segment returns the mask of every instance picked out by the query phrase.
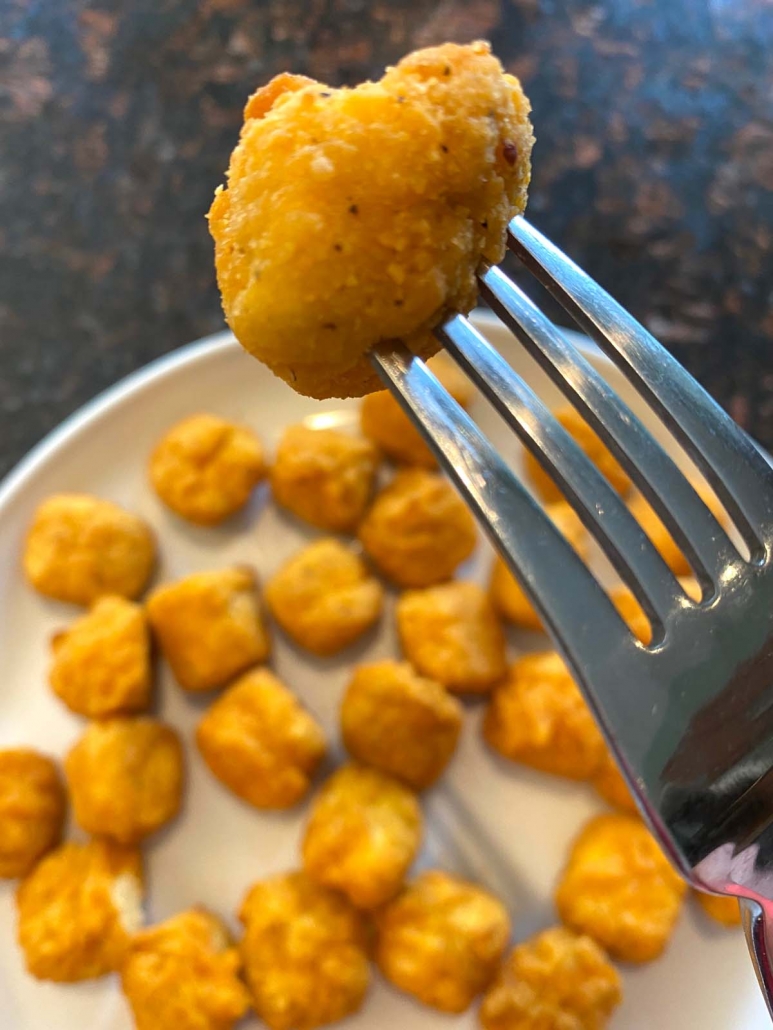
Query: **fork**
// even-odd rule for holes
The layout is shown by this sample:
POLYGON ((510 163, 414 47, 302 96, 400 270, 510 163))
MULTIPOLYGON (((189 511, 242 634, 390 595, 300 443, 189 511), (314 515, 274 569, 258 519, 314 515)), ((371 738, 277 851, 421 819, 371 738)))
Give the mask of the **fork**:
POLYGON ((561 490, 643 608, 652 626, 652 641, 645 646, 631 633, 598 581, 464 410, 449 396, 423 362, 399 344, 390 343, 373 354, 374 367, 426 440, 531 600, 584 693, 648 825, 683 876, 699 890, 737 896, 756 975, 773 1018, 773 469, 750 439, 644 327, 524 218, 509 223, 508 246, 632 382, 702 473, 733 520, 746 553, 741 553, 676 464, 588 361, 498 267, 484 265, 477 274, 481 295, 602 439, 661 518, 690 563, 703 591, 700 601, 690 599, 621 498, 535 394, 462 314, 450 317, 435 330, 440 342, 509 424, 561 490))

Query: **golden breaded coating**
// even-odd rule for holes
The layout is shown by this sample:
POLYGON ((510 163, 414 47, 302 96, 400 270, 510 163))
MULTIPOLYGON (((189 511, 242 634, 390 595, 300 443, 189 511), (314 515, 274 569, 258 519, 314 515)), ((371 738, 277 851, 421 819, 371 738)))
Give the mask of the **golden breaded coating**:
POLYGON ((480 1021, 484 1030, 603 1030, 610 1016, 622 999, 622 987, 620 975, 597 944, 590 937, 577 935, 561 926, 547 930, 516 946, 504 963, 496 980, 484 997, 480 1012, 480 1021))
POLYGON ((447 481, 438 474, 420 469, 404 469, 377 495, 359 530, 359 537, 366 551, 382 573, 400 587, 430 586, 450 579, 456 569, 474 550, 477 540, 474 520, 464 504, 447 481))
POLYGON ((510 934, 510 923, 507 912, 499 900, 475 884, 438 870, 430 870, 421 874, 393 901, 378 914, 376 960, 381 971, 392 984, 415 997, 424 1004, 448 1013, 462 1013, 493 979, 510 934))
POLYGON ((136 843, 175 818, 180 806, 184 779, 182 746, 174 729, 148 717, 115 717, 102 721, 92 722, 65 758, 65 768, 75 820, 87 833, 108 837, 124 844, 136 843))
POLYGON ((238 952, 231 944, 227 930, 221 920, 204 909, 194 908, 138 933, 132 938, 121 972, 122 988, 132 1010, 136 1030, 229 1030, 246 1013, 250 996, 238 976, 241 963, 238 952))
POLYGON ((344 1018, 360 1009, 369 983, 369 965, 366 951, 368 942, 367 927, 361 914, 340 894, 314 882, 301 871, 276 876, 255 884, 247 894, 239 914, 246 929, 240 947, 246 977, 256 1014, 273 1030, 306 1030, 344 1018))
POLYGON ((396 617, 400 641, 406 656, 421 673, 457 692, 486 693, 506 672, 505 638, 497 616, 485 591, 475 583, 458 581, 404 593, 397 602, 396 617))
POLYGON ((714 921, 727 928, 739 927, 741 923, 741 912, 738 899, 734 897, 709 894, 699 891, 693 891, 693 895, 707 916, 714 921))
POLYGON ((132 934, 138 930, 142 921, 142 873, 140 852, 105 840, 94 839, 86 843, 68 843, 46 856, 19 885, 16 894, 18 918, 18 937, 29 973, 39 979, 61 982, 72 982, 99 977, 120 968, 132 934))
POLYGON ((265 592, 266 601, 271 612, 285 632, 300 646, 316 655, 332 655, 351 644, 379 620, 383 605, 383 587, 369 572, 361 558, 335 539, 323 539, 311 543, 292 556, 268 581, 265 592))
MULTIPOLYGON (((567 406, 554 411, 554 416, 609 482, 611 486, 621 494, 626 494, 632 485, 628 475, 596 433, 573 407, 567 406)), ((530 452, 525 452, 524 457, 526 472, 541 497, 547 502, 561 501, 563 497, 559 489, 530 452)))
POLYGON ((392 777, 364 766, 352 764, 341 767, 328 779, 314 800, 302 846, 304 869, 319 883, 342 892, 359 908, 372 909, 391 899, 399 890, 419 847, 422 833, 422 818, 420 806, 413 792, 392 777))
POLYGON ((217 525, 240 510, 247 502, 253 489, 267 475, 263 449, 258 439, 251 429, 210 414, 202 413, 187 418, 174 425, 159 441, 152 453, 149 464, 149 478, 158 496, 173 512, 190 522, 204 526, 217 525))
POLYGON ((23 560, 24 571, 29 581, 38 592, 54 599, 87 606, 103 595, 114 594, 134 599, 141 593, 147 584, 156 562, 155 538, 144 521, 111 502, 86 494, 56 494, 39 504, 26 538, 23 560))
POLYGON ((66 807, 64 787, 55 763, 46 756, 28 748, 0 749, 0 878, 14 878, 26 875, 40 858, 58 844, 61 837, 66 807))
POLYGON ((255 574, 247 567, 235 567, 198 573, 156 589, 147 600, 147 613, 151 627, 179 685, 190 692, 207 691, 220 687, 251 666, 265 661, 270 651, 270 638, 262 617, 255 574))
POLYGON ((619 769, 617 762, 611 752, 607 749, 601 762, 593 776, 593 786, 602 798, 610 805, 621 810, 636 814, 638 810, 633 797, 619 769))
POLYGON ((524 655, 514 662, 506 679, 495 688, 487 709, 483 726, 484 736, 489 745, 505 757, 543 771, 578 780, 584 780, 592 777, 603 759, 606 748, 602 735, 587 705, 561 657, 556 652, 541 652, 524 655))
MULTIPOLYGON (((496 609, 503 617, 517 626, 536 631, 543 630, 541 620, 519 584, 502 559, 497 555, 492 566, 489 590, 491 599, 496 609)), ((571 507, 564 500, 545 505, 545 511, 581 558, 586 559, 588 555, 588 534, 582 523, 571 507)))
POLYGON ((245 674, 211 705, 199 723, 196 733, 197 745, 207 765, 218 779, 240 797, 257 808, 280 809, 294 805, 306 794, 314 774, 324 756, 326 748, 324 732, 316 721, 287 687, 266 669, 260 668, 245 674))
POLYGON ((152 683, 151 674, 149 632, 143 608, 119 596, 108 596, 98 599, 89 612, 74 622, 67 630, 57 633, 52 640, 53 660, 48 677, 53 691, 73 712, 93 718, 142 711, 148 707, 152 683))
POLYGON ((430 331, 451 311, 469 311, 477 296, 475 272, 482 258, 495 263, 504 257, 506 223, 525 208, 532 142, 528 103, 517 80, 504 72, 486 42, 463 46, 449 44, 411 53, 378 81, 338 90, 297 76, 281 76, 256 93, 247 106, 240 140, 231 157, 227 187, 217 191, 209 216, 219 286, 228 323, 243 346, 299 392, 315 397, 360 396, 382 387, 366 355, 383 340, 401 339, 416 353, 427 357, 439 348, 430 331))
POLYGON ((631 590, 623 586, 610 591, 610 597, 619 613, 633 634, 645 645, 650 644, 652 637, 652 632, 650 624, 644 612, 631 590))
POLYGON ((573 844, 569 858, 556 892, 556 906, 562 921, 572 929, 590 936, 614 957, 623 961, 641 963, 653 960, 662 953, 673 931, 686 890, 686 884, 671 866, 655 840, 640 820, 626 813, 597 816, 589 821, 573 844))
MULTIPOLYGON (((360 409, 360 422, 363 433, 373 441, 389 458, 401 464, 434 468, 438 463, 420 434, 389 390, 380 390, 363 398, 360 409)), ((443 354, 437 354, 427 362, 430 369, 453 398, 464 408, 468 408, 473 398, 474 391, 470 382, 452 361, 443 354)))
MULTIPOLYGON (((674 574, 680 577, 691 577, 691 568, 688 561, 660 518, 642 494, 637 491, 632 494, 628 502, 628 507, 674 574)), ((721 525, 726 528, 730 525, 727 515, 716 497, 707 485, 703 481, 692 479, 692 486, 721 525)))
POLYGON ((355 531, 363 517, 372 493, 379 461, 378 451, 370 441, 332 429, 314 429, 301 424, 288 427, 280 440, 271 474, 271 483, 275 501, 309 524, 330 532, 350 533, 355 531))
POLYGON ((341 707, 341 725, 344 744, 353 758, 391 775, 418 790, 431 786, 440 776, 454 753, 462 726, 463 711, 458 701, 440 684, 417 674, 407 662, 386 660, 357 667, 344 696, 341 707))

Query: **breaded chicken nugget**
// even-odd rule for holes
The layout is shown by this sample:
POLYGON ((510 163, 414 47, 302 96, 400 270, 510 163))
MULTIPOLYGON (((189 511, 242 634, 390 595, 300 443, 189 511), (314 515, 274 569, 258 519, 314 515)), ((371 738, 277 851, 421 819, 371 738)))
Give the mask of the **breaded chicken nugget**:
POLYGON ((378 621, 383 607, 383 587, 369 572, 361 558, 335 539, 324 539, 313 542, 291 557, 267 582, 265 594, 269 609, 280 625, 298 645, 317 655, 332 655, 351 644, 378 621))
MULTIPOLYGON (((687 559, 655 511, 642 494, 637 491, 629 498, 628 507, 663 558, 666 563, 678 577, 691 577, 691 568, 687 559)), ((692 484, 699 496, 714 515, 721 526, 727 528, 729 522, 726 512, 708 486, 702 481, 693 478, 692 484)))
POLYGON ((105 840, 93 840, 84 844, 68 843, 46 856, 18 886, 16 897, 18 916, 18 936, 28 971, 38 979, 71 982, 94 978, 119 969, 124 959, 131 935, 139 929, 142 921, 142 874, 140 852, 105 840))
POLYGON ((57 494, 48 498, 37 508, 26 539, 23 560, 24 570, 29 581, 38 592, 58 600, 87 606, 102 595, 115 594, 132 599, 137 597, 146 586, 155 565, 156 549, 153 534, 144 521, 111 502, 85 494, 57 494))
POLYGON ((422 357, 438 350, 430 330, 450 311, 469 311, 476 299, 475 272, 482 258, 495 263, 504 256, 506 224, 525 208, 532 142, 528 103, 517 80, 504 72, 485 42, 462 46, 451 44, 413 52, 376 82, 339 90, 296 76, 282 76, 257 92, 247 106, 241 138, 231 157, 227 187, 218 191, 209 214, 219 284, 227 320, 241 344, 300 392, 314 397, 359 396, 382 387, 366 355, 383 340, 400 339, 422 357))
POLYGON ((524 655, 514 662, 506 679, 495 688, 486 712, 483 728, 484 736, 489 745, 505 757, 543 771, 578 780, 588 779, 593 776, 604 758, 606 747, 603 737, 581 693, 560 656, 554 652, 541 652, 524 655))
POLYGON ((231 944, 227 931, 222 921, 204 909, 194 908, 138 933, 132 938, 121 971, 122 988, 133 1012, 136 1030, 229 1030, 245 1013, 249 1004, 248 992, 237 975, 241 964, 238 952, 231 944))
MULTIPOLYGON (((497 554, 492 567, 489 589, 491 599, 496 609, 505 619, 522 628, 538 631, 543 629, 541 621, 536 611, 519 584, 502 559, 497 554)), ((545 510, 560 531, 578 554, 585 559, 588 554, 588 534, 582 523, 571 507, 564 500, 545 505, 545 510)))
POLYGON ((637 806, 631 793, 614 757, 609 750, 606 750, 603 758, 592 778, 593 785, 602 798, 614 807, 632 813, 637 813, 637 806))
POLYGON ((207 691, 220 687, 252 665, 265 661, 270 651, 270 639, 262 617, 255 574, 246 566, 198 573, 156 589, 147 601, 147 614, 153 631, 179 685, 189 691, 207 691))
POLYGON ((577 932, 589 935, 614 957, 624 961, 640 963, 651 961, 662 953, 674 929, 686 890, 686 884, 668 862, 657 843, 640 820, 626 813, 597 816, 588 822, 575 841, 556 892, 556 905, 562 921, 577 932))
POLYGON ((484 997, 479 1017, 484 1030, 602 1030, 622 998, 621 978, 600 947, 590 937, 577 935, 564 928, 555 926, 518 945, 507 958, 496 980, 484 997))
POLYGON ((236 794, 257 808, 282 809, 294 805, 306 794, 313 776, 325 753, 325 736, 319 724, 292 693, 266 669, 256 669, 244 675, 225 691, 209 708, 198 725, 196 739, 200 752, 213 774, 236 794))
POLYGON ((426 1005, 451 1013, 462 1013, 493 979, 510 934, 510 923, 506 910, 499 900, 475 884, 438 870, 431 870, 421 874, 393 901, 378 913, 376 959, 381 971, 388 980, 426 1005))
POLYGON ((92 722, 65 759, 65 769, 76 823, 89 833, 109 837, 123 844, 136 843, 173 819, 180 807, 184 776, 182 748, 175 729, 147 717, 116 717, 108 720, 92 722))
POLYGON ((437 474, 420 469, 404 469, 397 473, 391 483, 378 493, 359 530, 359 537, 367 553, 382 573, 400 587, 430 586, 450 579, 456 569, 474 550, 477 540, 474 520, 462 501, 447 481, 437 474))
POLYGON ((313 803, 302 847, 304 869, 319 883, 342 892, 359 908, 373 909, 393 897, 400 888, 419 847, 422 831, 422 818, 419 804, 413 792, 393 778, 377 770, 354 764, 341 767, 325 783, 313 803))
POLYGON ((330 532, 350 533, 355 531, 364 514, 372 493, 379 461, 378 451, 370 441, 332 429, 314 429, 300 424, 287 427, 280 441, 271 474, 271 484, 275 500, 299 518, 314 526, 330 532))
MULTIPOLYGON (((434 468, 437 464, 436 459, 411 421, 389 390, 380 390, 363 397, 360 409, 360 422, 363 433, 373 441, 389 458, 401 464, 434 468)), ((470 382, 452 361, 443 354, 438 354, 429 360, 428 366, 452 397, 464 408, 469 408, 474 392, 470 382)))
POLYGON ((723 926, 730 928, 739 927, 741 923, 741 912, 738 899, 734 897, 709 894, 702 891, 693 891, 693 895, 705 913, 709 918, 723 926))
POLYGON ((56 765, 51 759, 30 748, 0 749, 0 878, 13 878, 26 875, 43 855, 58 844, 61 837, 66 807, 64 787, 56 765))
POLYGON ((408 663, 387 660, 357 667, 344 696, 341 708, 341 724, 344 743, 353 758, 391 775, 418 790, 431 786, 442 773, 454 753, 462 725, 462 707, 441 684, 418 675, 408 663))
POLYGON ((52 640, 53 660, 49 675, 51 687, 57 695, 73 712, 94 718, 146 710, 150 700, 151 676, 149 633, 143 607, 117 596, 106 596, 98 600, 87 614, 78 619, 67 630, 57 633, 52 640))
POLYGON ((247 894, 239 914, 245 930, 240 949, 247 981, 256 1013, 273 1030, 306 1030, 344 1018, 360 1009, 369 983, 368 936, 363 916, 340 894, 316 883, 300 871, 271 877, 254 885, 247 894))
POLYGON ((172 427, 157 444, 150 458, 149 469, 150 480, 160 499, 177 515, 195 524, 206 526, 216 525, 237 512, 246 504, 253 489, 266 473, 263 449, 256 435, 247 427, 235 424, 214 415, 203 413, 186 418, 172 427))

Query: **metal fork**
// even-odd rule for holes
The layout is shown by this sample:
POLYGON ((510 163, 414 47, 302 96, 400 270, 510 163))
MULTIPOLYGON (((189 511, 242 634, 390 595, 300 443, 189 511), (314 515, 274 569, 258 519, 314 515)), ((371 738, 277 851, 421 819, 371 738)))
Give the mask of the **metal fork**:
POLYGON ((633 636, 596 579, 463 409, 447 394, 424 364, 399 345, 390 345, 372 356, 379 374, 418 427, 535 606, 585 694, 651 829, 684 877, 700 889, 737 896, 758 980, 773 1018, 773 470, 749 438, 668 353, 631 315, 523 218, 510 223, 507 244, 632 382, 700 469, 731 516, 749 554, 742 556, 676 464, 582 355, 498 267, 483 267, 478 276, 483 297, 604 441, 661 518, 693 567, 704 594, 699 602, 690 599, 625 504, 536 395, 462 315, 452 316, 436 330, 440 341, 547 470, 641 604, 652 624, 652 642, 646 646, 633 636))

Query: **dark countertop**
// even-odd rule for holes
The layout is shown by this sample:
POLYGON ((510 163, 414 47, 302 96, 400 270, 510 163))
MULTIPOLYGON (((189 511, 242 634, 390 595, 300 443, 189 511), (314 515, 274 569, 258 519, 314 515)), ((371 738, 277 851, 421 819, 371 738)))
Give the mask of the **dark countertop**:
POLYGON ((161 353, 223 326, 212 269, 212 249, 203 217, 237 135, 245 96, 272 75, 287 68, 335 83, 353 83, 380 71, 415 46, 488 37, 505 64, 521 77, 533 103, 537 137, 530 217, 646 322, 744 426, 773 447, 773 9, 768 0, 488 0, 119 0, 97 4, 74 0, 0 0, 0 361, 0 472, 5 471, 44 433, 96 392, 161 353))

